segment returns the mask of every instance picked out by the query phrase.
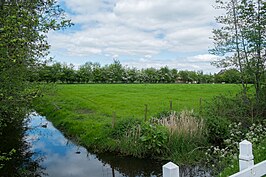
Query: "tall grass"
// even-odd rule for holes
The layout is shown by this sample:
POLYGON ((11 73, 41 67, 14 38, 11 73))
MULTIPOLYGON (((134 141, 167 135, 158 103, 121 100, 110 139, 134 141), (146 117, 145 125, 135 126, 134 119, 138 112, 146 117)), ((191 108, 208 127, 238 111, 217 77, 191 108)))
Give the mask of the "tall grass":
POLYGON ((168 137, 168 142, 167 147, 169 147, 168 151, 168 155, 172 160, 180 164, 187 163, 185 164, 191 163, 200 162, 204 154, 204 150, 207 145, 207 140, 205 137, 205 124, 203 119, 197 116, 193 111, 184 110, 178 113, 174 111, 169 112, 169 114, 164 114, 164 116, 159 117, 155 117, 150 120, 152 124, 160 125, 167 128, 169 134, 168 137))
POLYGON ((204 128, 204 122, 202 118, 199 118, 195 116, 193 110, 189 111, 190 110, 182 110, 178 115, 178 113, 174 111, 170 112, 169 116, 163 117, 159 118, 161 119, 152 118, 151 121, 152 122, 162 125, 168 128, 171 134, 177 133, 176 134, 192 137, 193 136, 200 136, 203 134, 204 128))

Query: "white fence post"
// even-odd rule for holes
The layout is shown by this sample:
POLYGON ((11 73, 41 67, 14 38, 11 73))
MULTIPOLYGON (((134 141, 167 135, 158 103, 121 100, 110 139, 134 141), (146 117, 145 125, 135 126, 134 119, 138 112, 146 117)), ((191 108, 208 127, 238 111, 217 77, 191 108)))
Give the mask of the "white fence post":
POLYGON ((239 159, 239 170, 241 171, 248 168, 253 166, 254 164, 254 157, 252 153, 252 143, 246 140, 245 140, 241 142, 240 142, 239 146, 240 150, 239 159))
POLYGON ((171 162, 166 163, 168 164, 163 165, 163 177, 179 177, 179 167, 175 164, 171 162))

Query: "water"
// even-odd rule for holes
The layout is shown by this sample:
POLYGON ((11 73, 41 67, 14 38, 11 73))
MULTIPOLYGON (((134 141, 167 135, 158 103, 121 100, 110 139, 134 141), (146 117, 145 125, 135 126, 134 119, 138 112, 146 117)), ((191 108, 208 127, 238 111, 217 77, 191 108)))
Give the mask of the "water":
POLYGON ((128 158, 112 155, 114 154, 101 154, 97 155, 90 153, 83 147, 77 145, 67 138, 48 121, 44 117, 37 115, 30 115, 29 130, 27 130, 27 135, 26 139, 31 145, 31 149, 35 154, 34 158, 39 158, 41 153, 42 157, 40 164, 43 168, 45 173, 52 177, 90 177, 108 177, 139 176, 163 176, 161 170, 163 163, 144 159, 128 158))
MULTIPOLYGON (((26 133, 26 141, 30 143, 31 149, 34 153, 33 160, 39 159, 39 164, 42 168, 43 176, 58 177, 122 177, 126 176, 133 177, 162 177, 162 166, 167 162, 162 162, 146 159, 141 159, 117 156, 113 154, 93 154, 87 151, 84 147, 77 145, 67 138, 48 121, 42 116, 32 114, 30 115, 29 128, 26 133)), ((210 176, 208 173, 197 167, 193 167, 186 168, 184 167, 180 169, 181 176, 210 176)))

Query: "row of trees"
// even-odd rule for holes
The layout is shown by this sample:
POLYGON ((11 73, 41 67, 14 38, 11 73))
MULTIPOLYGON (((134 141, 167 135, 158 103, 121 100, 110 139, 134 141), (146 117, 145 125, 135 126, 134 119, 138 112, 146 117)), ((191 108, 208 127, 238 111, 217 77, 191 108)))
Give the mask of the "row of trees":
POLYGON ((102 66, 98 63, 88 62, 80 66, 76 71, 73 64, 63 64, 56 62, 51 65, 44 65, 40 67, 36 67, 31 70, 31 76, 30 81, 48 82, 75 83, 174 83, 178 82, 183 83, 219 83, 223 82, 230 83, 240 83, 240 74, 237 70, 233 69, 228 70, 224 70, 217 74, 205 74, 201 71, 179 71, 176 69, 170 69, 166 66, 159 69, 152 68, 142 69, 131 68, 123 66, 118 60, 114 60, 113 64, 102 66))

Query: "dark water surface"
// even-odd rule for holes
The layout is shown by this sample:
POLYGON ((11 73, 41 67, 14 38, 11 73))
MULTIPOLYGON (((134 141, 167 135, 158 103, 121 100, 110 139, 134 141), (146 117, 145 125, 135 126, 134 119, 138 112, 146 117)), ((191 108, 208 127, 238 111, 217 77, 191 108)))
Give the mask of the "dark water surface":
MULTIPOLYGON (((140 159, 116 156, 113 154, 100 154, 96 155, 88 152, 85 148, 77 145, 67 138, 58 130, 53 126, 51 122, 47 121, 46 118, 35 114, 30 115, 29 128, 26 133, 26 139, 31 145, 31 149, 34 153, 33 159, 42 156, 42 160, 39 162, 41 167, 43 167, 43 171, 46 175, 42 176, 59 177, 122 177, 126 176, 133 177, 162 177, 162 166, 167 162, 160 162, 144 159, 140 159)), ((198 168, 180 168, 181 176, 210 176, 209 174, 198 168)))

